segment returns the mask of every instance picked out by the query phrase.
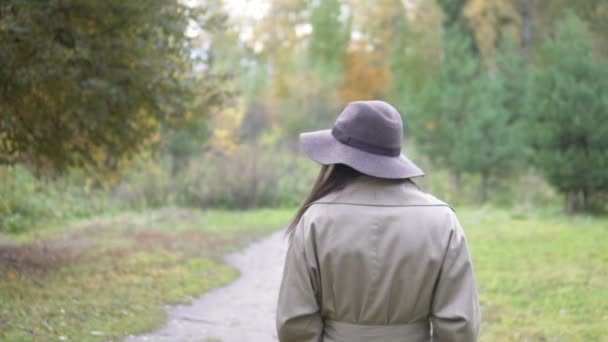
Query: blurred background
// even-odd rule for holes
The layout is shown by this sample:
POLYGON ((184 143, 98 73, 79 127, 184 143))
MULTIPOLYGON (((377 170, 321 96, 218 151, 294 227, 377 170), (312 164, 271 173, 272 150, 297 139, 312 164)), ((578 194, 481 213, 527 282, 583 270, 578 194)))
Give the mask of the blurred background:
MULTIPOLYGON (((608 303, 594 302, 600 289, 607 299, 605 242, 608 177, 608 1, 596 0, 139 0, 4 0, 0 2, 0 288, 5 297, 0 305, 0 337, 30 339, 68 335, 52 324, 47 311, 64 305, 73 292, 56 295, 57 289, 76 288, 98 276, 81 272, 91 254, 117 267, 115 259, 136 255, 124 268, 128 274, 161 264, 169 252, 192 261, 213 257, 285 224, 312 184, 319 167, 298 153, 298 133, 330 127, 347 102, 382 98, 399 109, 405 124, 405 154, 422 166, 428 176, 415 181, 424 189, 464 211, 464 221, 471 224, 474 257, 484 261, 484 246, 519 245, 536 230, 539 240, 560 236, 541 255, 560 264, 564 273, 551 273, 529 283, 563 290, 554 280, 572 277, 588 285, 588 299, 572 289, 583 285, 568 283, 560 295, 590 301, 572 305, 550 302, 547 325, 514 333, 518 315, 540 315, 525 304, 543 290, 502 298, 482 295, 486 310, 496 323, 487 340, 571 341, 585 330, 588 342, 607 335, 608 303), (598 319, 586 327, 561 330, 549 323, 583 316, 598 319), (72 285, 49 281, 48 269, 77 278, 72 285), (174 234, 195 231, 199 240, 174 234), (571 228, 589 226, 589 233, 572 232, 571 228), (512 227, 529 225, 523 230, 508 235, 512 227), (214 253, 198 255, 201 244, 214 253), (563 264, 553 258, 565 250, 563 264), (37 310, 33 300, 47 303, 37 310)), ((201 292, 205 288, 161 282, 172 277, 162 273, 141 275, 166 285, 139 304, 162 302, 201 292), (165 298, 167 288, 183 290, 165 298)), ((494 284, 499 294, 506 280, 490 271, 506 261, 502 258, 492 266, 479 260, 482 285, 494 284)), ((520 271, 538 275, 538 267, 528 264, 538 255, 523 255, 511 248, 502 255, 522 262, 520 271)), ((68 331, 82 339, 103 339, 93 327, 68 331)), ((160 313, 151 321, 123 329, 144 330, 163 320, 160 313)), ((124 334, 108 317, 105 337, 124 334)), ((181 275, 191 276, 209 267, 195 263, 181 275)), ((100 312, 114 312, 112 305, 98 302, 100 312)))

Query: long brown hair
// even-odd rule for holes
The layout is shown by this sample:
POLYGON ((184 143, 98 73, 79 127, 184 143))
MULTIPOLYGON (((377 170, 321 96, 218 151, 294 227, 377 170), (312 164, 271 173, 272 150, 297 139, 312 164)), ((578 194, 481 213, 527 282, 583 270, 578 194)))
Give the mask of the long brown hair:
POLYGON ((291 239, 300 220, 310 205, 319 199, 331 193, 342 189, 356 178, 362 175, 360 172, 344 164, 335 164, 331 165, 323 165, 309 195, 306 198, 291 221, 287 229, 286 233, 290 239, 291 239))

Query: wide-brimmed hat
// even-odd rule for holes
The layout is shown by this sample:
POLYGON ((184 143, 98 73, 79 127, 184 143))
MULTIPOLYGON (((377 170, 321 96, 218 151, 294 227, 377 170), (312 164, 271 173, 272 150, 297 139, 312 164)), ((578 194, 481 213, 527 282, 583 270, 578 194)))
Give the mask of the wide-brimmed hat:
POLYGON ((400 113, 391 105, 382 101, 358 101, 349 103, 337 119, 332 129, 304 133, 300 134, 300 143, 302 151, 311 159, 323 165, 340 164, 348 165, 358 171, 371 176, 390 179, 400 179, 423 176, 424 172, 404 155, 401 152, 403 136, 403 125, 400 113))

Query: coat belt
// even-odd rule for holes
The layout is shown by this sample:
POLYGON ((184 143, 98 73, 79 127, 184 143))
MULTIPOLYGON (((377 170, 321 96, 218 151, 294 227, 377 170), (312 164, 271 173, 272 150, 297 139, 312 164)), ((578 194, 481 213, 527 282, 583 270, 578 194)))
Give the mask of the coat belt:
POLYGON ((415 322, 409 324, 397 325, 361 325, 337 321, 324 320, 324 341, 329 342, 369 342, 373 341, 392 342, 425 342, 431 339, 430 324, 428 320, 415 322))

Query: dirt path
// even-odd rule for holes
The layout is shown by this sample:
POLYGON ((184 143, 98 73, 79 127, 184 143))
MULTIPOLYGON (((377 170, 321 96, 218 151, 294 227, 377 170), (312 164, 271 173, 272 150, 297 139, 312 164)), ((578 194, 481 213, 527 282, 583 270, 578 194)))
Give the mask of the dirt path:
POLYGON ((161 341, 182 342, 209 342, 213 341, 230 342, 267 342, 277 341, 275 329, 275 307, 287 244, 284 238, 283 232, 278 232, 265 239, 253 244, 241 252, 228 256, 226 261, 241 272, 241 276, 234 282, 227 286, 213 290, 194 300, 192 304, 169 307, 167 311, 167 321, 161 329, 146 335, 128 337, 125 342, 161 341))

